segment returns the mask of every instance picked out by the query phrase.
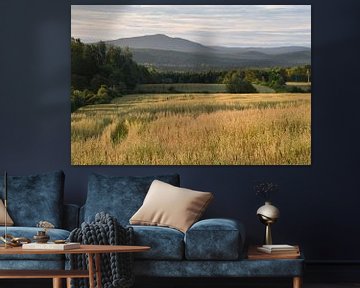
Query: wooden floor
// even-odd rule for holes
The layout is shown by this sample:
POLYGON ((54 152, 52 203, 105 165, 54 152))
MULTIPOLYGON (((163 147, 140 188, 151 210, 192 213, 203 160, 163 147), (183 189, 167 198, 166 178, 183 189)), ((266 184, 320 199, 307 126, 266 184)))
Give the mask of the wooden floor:
MULTIPOLYGON (((278 283, 264 283, 262 280, 261 283, 257 283, 257 281, 246 281, 246 283, 240 283, 236 284, 232 283, 228 285, 216 285, 210 284, 202 285, 198 283, 194 284, 187 284, 179 286, 178 284, 173 283, 169 283, 166 285, 162 284, 160 285, 153 283, 137 283, 133 288, 195 288, 193 287, 204 288, 208 287, 211 288, 290 288, 292 287, 291 283, 282 282, 278 283)), ((47 279, 43 279, 39 280, 0 280, 0 288, 52 288, 52 282, 47 279)), ((360 288, 360 283, 304 283, 303 288, 360 288)))
MULTIPOLYGON (((47 280, 35 280, 23 282, 24 281, 18 281, 14 282, 13 280, 0 280, 0 288, 52 288, 51 283, 47 280)), ((305 283, 302 288, 360 288, 360 283, 328 283, 330 284, 325 283, 319 284, 321 283, 305 283)), ((271 284, 271 286, 264 284, 239 284, 236 288, 291 288, 291 285, 281 284, 271 284)), ((135 285, 134 288, 158 288, 155 286, 143 286, 135 285)), ((226 288, 226 286, 220 286, 217 288, 226 288)), ((174 286, 169 285, 170 288, 174 286)), ((187 288, 185 285, 183 288, 187 288)), ((203 286, 198 288, 204 288, 203 286)), ((235 286, 230 287, 235 288, 235 286)))
POLYGON ((360 287, 360 283, 339 283, 337 284, 308 284, 304 285, 304 288, 349 288, 360 287))

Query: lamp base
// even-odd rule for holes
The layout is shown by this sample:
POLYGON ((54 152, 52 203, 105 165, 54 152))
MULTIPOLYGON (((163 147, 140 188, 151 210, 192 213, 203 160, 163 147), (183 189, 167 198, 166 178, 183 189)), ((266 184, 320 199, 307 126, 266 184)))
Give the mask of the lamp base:
POLYGON ((265 237, 264 241, 266 245, 272 245, 272 240, 271 225, 269 222, 267 225, 266 223, 265 232, 265 237))

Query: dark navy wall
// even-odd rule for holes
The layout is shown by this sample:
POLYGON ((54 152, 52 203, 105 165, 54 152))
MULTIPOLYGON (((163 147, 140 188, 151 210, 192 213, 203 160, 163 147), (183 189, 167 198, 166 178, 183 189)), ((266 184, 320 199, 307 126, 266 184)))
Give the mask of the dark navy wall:
MULTIPOLYGON (((281 189, 273 200, 281 211, 282 217, 273 229, 275 242, 301 244, 309 260, 360 260, 360 249, 357 249, 360 238, 358 215, 357 211, 360 204, 359 173, 359 98, 360 4, 358 0, 304 1, 263 1, 256 4, 312 4, 313 91, 312 102, 312 165, 307 167, 285 166, 149 166, 75 167, 70 165, 70 105, 69 101, 70 75, 70 1, 26 0, 2 0, 0 6, 0 171, 7 170, 10 175, 23 175, 63 168, 66 175, 65 198, 67 202, 82 204, 86 196, 87 176, 92 172, 115 175, 150 175, 175 172, 181 174, 182 186, 214 192, 215 199, 206 216, 237 218, 244 222, 248 230, 249 242, 258 243, 262 240, 263 227, 256 218, 256 210, 262 203, 252 190, 253 182, 264 178, 279 184, 281 189)), ((199 3, 253 4, 254 1, 196 1, 199 3)), ((165 1, 131 1, 132 4, 159 4, 165 1)), ((130 4, 123 1, 106 1, 113 4, 130 4)), ((90 0, 71 3, 96 3, 90 0)), ((168 0, 168 4, 181 3, 168 0)), ((195 1, 182 1, 194 5, 195 1)))

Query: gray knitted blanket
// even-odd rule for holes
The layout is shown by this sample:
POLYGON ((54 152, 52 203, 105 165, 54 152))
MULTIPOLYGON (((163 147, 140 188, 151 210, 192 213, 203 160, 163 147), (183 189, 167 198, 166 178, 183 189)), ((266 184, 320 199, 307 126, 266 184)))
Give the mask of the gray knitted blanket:
MULTIPOLYGON (((81 224, 81 228, 76 228, 70 233, 69 240, 72 242, 79 242, 83 244, 112 245, 133 245, 133 230, 131 227, 125 228, 120 225, 115 218, 103 212, 96 214, 94 222, 88 223, 85 222, 81 224)), ((110 253, 108 254, 101 254, 101 263, 102 285, 103 288, 127 288, 132 287, 134 283, 133 266, 133 257, 132 253, 110 253)), ((72 254, 68 256, 70 263, 70 268, 78 270, 86 270, 88 261, 87 256, 82 254, 72 254)), ((88 279, 73 279, 71 287, 74 288, 89 288, 88 279)))

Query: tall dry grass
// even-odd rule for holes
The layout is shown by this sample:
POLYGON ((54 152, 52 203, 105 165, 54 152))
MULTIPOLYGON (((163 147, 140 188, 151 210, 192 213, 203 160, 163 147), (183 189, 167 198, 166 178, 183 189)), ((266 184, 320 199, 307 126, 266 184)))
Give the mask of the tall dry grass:
POLYGON ((113 104, 90 106, 80 110, 72 115, 72 164, 77 165, 233 165, 307 165, 311 163, 311 105, 310 94, 216 94, 196 95, 192 94, 129 96, 117 99, 113 104), (84 131, 91 131, 91 125, 95 126, 93 134, 84 131))

